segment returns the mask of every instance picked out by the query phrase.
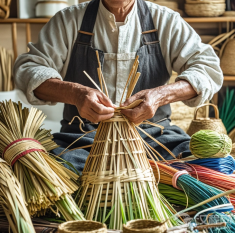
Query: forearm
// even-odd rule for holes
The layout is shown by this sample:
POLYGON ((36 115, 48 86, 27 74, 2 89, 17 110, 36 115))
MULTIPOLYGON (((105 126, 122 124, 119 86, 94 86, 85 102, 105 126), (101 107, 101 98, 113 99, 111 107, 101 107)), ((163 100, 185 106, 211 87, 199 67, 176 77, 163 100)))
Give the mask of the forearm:
POLYGON ((34 90, 34 94, 38 99, 46 101, 56 102, 60 102, 68 104, 75 105, 75 100, 80 88, 82 89, 82 85, 75 83, 68 82, 57 79, 52 78, 47 80, 34 90))
POLYGON ((188 100, 193 98, 197 96, 197 94, 195 90, 193 88, 190 83, 184 80, 181 80, 172 84, 162 86, 155 89, 156 101, 156 103, 158 106, 162 106, 171 103, 179 101, 188 100))

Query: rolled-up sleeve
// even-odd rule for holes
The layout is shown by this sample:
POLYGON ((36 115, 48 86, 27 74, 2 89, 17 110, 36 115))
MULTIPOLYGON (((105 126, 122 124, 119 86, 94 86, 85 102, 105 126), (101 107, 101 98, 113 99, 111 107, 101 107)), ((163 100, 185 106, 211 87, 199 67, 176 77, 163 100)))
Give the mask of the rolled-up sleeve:
POLYGON ((35 105, 48 104, 56 104, 48 101, 43 101, 37 98, 34 94, 34 90, 44 82, 49 79, 56 78, 62 80, 60 73, 63 67, 64 61, 66 60, 68 52, 68 43, 65 26, 63 20, 61 16, 61 12, 59 12, 44 26, 39 35, 38 41, 36 44, 30 43, 28 45, 30 52, 20 55, 17 59, 14 66, 14 80, 17 88, 22 90, 26 95, 27 98, 30 103, 35 105))
MULTIPOLYGON (((211 100, 215 93, 219 91, 223 83, 223 75, 222 71, 220 67, 220 61, 213 49, 210 45, 202 43, 201 39, 191 26, 186 23, 184 19, 182 19, 177 13, 171 15, 171 22, 165 28, 163 35, 167 38, 161 43, 166 44, 167 48, 162 50, 166 52, 165 56, 170 64, 171 68, 179 74, 177 78, 176 77, 176 82, 180 80, 185 80, 189 82, 198 95, 196 97, 189 100, 183 101, 187 106, 194 107, 203 104, 206 100, 211 100)), ((170 68, 167 70, 171 72, 170 68)))

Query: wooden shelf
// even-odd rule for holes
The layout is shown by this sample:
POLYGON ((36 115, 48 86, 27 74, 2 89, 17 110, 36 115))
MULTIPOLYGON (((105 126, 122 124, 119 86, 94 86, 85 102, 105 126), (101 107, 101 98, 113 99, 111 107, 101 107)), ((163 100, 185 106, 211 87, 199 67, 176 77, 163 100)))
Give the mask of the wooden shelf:
POLYGON ((202 17, 198 18, 194 17, 195 18, 191 17, 185 17, 184 20, 189 23, 216 23, 231 22, 235 22, 235 17, 202 17))
MULTIPOLYGON (((184 20, 189 23, 216 23, 231 22, 235 22, 235 17, 202 17, 198 18, 194 17, 185 17, 184 20)), ((46 23, 51 19, 47 18, 37 18, 23 19, 13 18, 10 18, 3 20, 1 18, 0 23, 23 23, 42 24, 46 23)))
POLYGON ((33 18, 25 19, 13 18, 9 18, 4 20, 2 19, 0 19, 0 23, 6 24, 10 23, 8 24, 15 23, 25 23, 40 24, 44 24, 46 23, 51 19, 47 18, 33 18))
POLYGON ((224 81, 235 81, 235 76, 224 76, 224 81))

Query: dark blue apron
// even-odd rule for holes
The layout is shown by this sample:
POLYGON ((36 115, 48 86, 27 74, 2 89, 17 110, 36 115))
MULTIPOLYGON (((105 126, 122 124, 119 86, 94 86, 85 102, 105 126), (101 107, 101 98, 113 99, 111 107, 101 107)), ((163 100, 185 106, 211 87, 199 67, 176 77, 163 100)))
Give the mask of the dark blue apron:
MULTIPOLYGON (((137 0, 138 10, 138 14, 142 30, 141 41, 141 46, 136 53, 139 57, 139 66, 138 71, 141 75, 135 88, 133 94, 145 89, 149 89, 164 85, 169 80, 170 76, 167 70, 164 59, 162 55, 157 31, 155 29, 151 14, 146 3, 142 0, 137 0)), ((92 88, 96 88, 83 73, 84 69, 99 86, 99 81, 97 73, 97 65, 96 50, 98 50, 102 68, 104 61, 104 52, 93 47, 92 41, 93 34, 93 30, 95 23, 99 6, 100 0, 92 0, 88 5, 84 16, 83 21, 73 48, 67 72, 64 80, 67 81, 81 84, 92 88)), ((190 138, 181 130, 177 127, 169 125, 171 112, 170 105, 166 105, 159 108, 153 118, 148 120, 154 122, 158 122, 164 119, 160 124, 165 127, 164 134, 161 136, 161 129, 154 127, 148 127, 142 126, 149 133, 167 146, 173 153, 178 154, 188 149, 188 143, 190 138)), ((79 123, 76 119, 72 125, 68 125, 74 116, 80 116, 77 109, 74 105, 65 104, 63 116, 61 133, 54 135, 56 141, 61 147, 53 152, 57 154, 63 149, 80 136, 82 133, 79 129, 79 123)), ((90 150, 80 150, 75 151, 64 154, 63 158, 72 162, 79 171, 82 170, 90 150)), ((92 144, 95 133, 91 133, 77 142, 72 148, 92 144)), ((154 143, 148 140, 145 135, 140 134, 167 159, 173 158, 168 153, 160 148, 154 143)), ((85 119, 82 119, 85 124, 84 130, 89 131, 97 127, 97 125, 92 124, 85 119)))

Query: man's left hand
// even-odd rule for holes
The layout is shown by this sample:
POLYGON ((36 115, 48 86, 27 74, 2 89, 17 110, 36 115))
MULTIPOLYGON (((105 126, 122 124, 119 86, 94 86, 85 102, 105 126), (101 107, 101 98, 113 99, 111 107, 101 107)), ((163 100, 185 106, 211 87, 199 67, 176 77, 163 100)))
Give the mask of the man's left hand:
POLYGON ((157 88, 154 89, 151 89, 143 90, 137 93, 126 100, 124 104, 120 105, 123 107, 123 106, 127 106, 136 100, 141 99, 143 99, 143 102, 135 108, 131 109, 122 110, 121 113, 127 117, 130 121, 136 124, 141 124, 144 120, 152 118, 160 105, 159 104, 160 99, 161 99, 158 93, 157 88))

